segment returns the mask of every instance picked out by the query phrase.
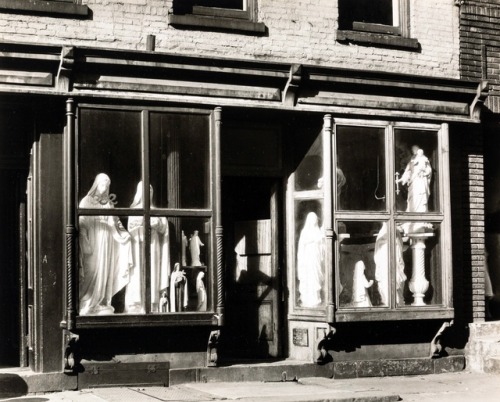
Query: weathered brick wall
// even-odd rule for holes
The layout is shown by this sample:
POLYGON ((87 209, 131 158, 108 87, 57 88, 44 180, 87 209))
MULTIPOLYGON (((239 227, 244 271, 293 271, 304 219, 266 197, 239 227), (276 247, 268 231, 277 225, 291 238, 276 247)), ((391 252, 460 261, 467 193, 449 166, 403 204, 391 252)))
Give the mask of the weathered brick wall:
POLYGON ((338 13, 337 1, 333 0, 258 0, 258 19, 266 24, 269 35, 259 36, 222 32, 201 31, 194 29, 177 29, 168 25, 168 13, 172 6, 172 0, 82 0, 92 11, 92 17, 85 19, 57 18, 46 16, 34 16, 11 13, 0 13, 0 40, 104 47, 145 50, 147 34, 156 35, 156 51, 237 58, 271 60, 396 72, 433 76, 458 78, 459 56, 458 9, 451 0, 410 0, 410 35, 422 44, 419 52, 337 43, 336 36, 338 13))
POLYGON ((452 187, 451 186, 453 253, 453 279, 455 318, 458 324, 483 321, 485 317, 484 280, 485 252, 484 228, 485 224, 484 203, 484 155, 482 133, 482 128, 478 124, 468 126, 453 126, 450 141, 450 167, 452 187))
POLYGON ((494 113, 500 113, 500 69, 499 65, 500 61, 500 3, 497 1, 478 0, 474 1, 467 1, 460 9, 460 62, 461 78, 474 80, 485 79, 491 84, 491 91, 486 103, 486 107, 494 113))

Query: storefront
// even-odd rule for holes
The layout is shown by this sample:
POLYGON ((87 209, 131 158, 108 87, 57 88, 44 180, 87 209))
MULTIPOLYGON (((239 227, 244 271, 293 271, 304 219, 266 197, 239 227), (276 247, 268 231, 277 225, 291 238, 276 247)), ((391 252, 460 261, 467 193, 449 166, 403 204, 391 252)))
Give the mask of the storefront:
MULTIPOLYGON (((318 364, 331 374, 334 362, 351 363, 341 374, 363 369, 354 362, 387 359, 402 365, 405 359, 432 364, 429 351, 439 331, 453 320, 465 323, 468 317, 454 308, 472 303, 463 289, 471 259, 461 240, 469 216, 463 214, 463 197, 469 193, 470 177, 463 159, 467 144, 479 131, 479 110, 486 94, 484 86, 464 81, 287 64, 173 56, 160 53, 13 45, 6 45, 2 113, 14 126, 2 126, 1 138, 19 137, 16 192, 7 210, 17 212, 18 242, 10 248, 12 268, 21 280, 17 298, 20 326, 9 329, 14 335, 10 356, 20 350, 21 365, 29 365, 34 371, 76 374, 81 385, 103 384, 94 375, 106 364, 147 364, 152 373, 169 373, 171 382, 191 378, 190 370, 248 361, 284 360, 318 364)), ((371 366, 372 372, 389 375, 386 368, 371 366)), ((10 182, 2 177, 2 187, 11 187, 10 182)), ((3 322, 11 313, 2 312, 3 322)))

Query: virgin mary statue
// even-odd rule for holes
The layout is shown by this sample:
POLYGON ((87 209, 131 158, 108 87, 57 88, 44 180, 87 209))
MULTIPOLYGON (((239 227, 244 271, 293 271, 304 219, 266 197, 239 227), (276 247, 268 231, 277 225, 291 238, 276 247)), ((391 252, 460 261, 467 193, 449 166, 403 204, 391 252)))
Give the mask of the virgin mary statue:
MULTIPOLYGON (((99 216, 81 216, 79 220, 80 268, 79 297, 79 315, 102 314, 114 314, 114 309, 111 304, 111 298, 129 282, 129 270, 132 265, 132 254, 130 236, 116 216, 105 215, 99 216)), ((105 173, 100 173, 96 177, 91 189, 79 204, 80 208, 105 210, 115 208, 109 193, 110 179, 105 173)))
MULTIPOLYGON (((150 240, 151 286, 151 312, 161 312, 160 300, 161 296, 168 289, 168 279, 170 272, 170 264, 169 241, 168 222, 166 218, 154 216, 150 218, 151 236, 150 240)), ((145 294, 145 287, 143 283, 144 251, 144 220, 143 216, 130 216, 128 220, 128 229, 132 237, 134 264, 130 276, 130 281, 127 287, 125 297, 125 309, 127 313, 144 313, 143 295, 145 294)), ((138 182, 137 190, 130 208, 143 208, 143 182, 138 182)), ((152 205, 153 192, 153 188, 150 186, 150 201, 152 205)))
POLYGON ((304 226, 300 234, 298 245, 297 260, 297 273, 299 284, 300 305, 303 307, 315 307, 321 304, 321 292, 324 281, 324 274, 323 270, 324 260, 324 236, 318 224, 318 216, 313 212, 309 212, 306 218, 304 226))

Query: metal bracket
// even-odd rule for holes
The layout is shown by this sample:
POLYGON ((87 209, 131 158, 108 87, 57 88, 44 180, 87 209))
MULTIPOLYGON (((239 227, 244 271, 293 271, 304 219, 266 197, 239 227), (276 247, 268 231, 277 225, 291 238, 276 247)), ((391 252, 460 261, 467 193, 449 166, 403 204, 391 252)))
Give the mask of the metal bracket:
POLYGON ((302 66, 299 64, 293 64, 290 69, 289 78, 286 84, 284 91, 283 103, 286 105, 293 106, 295 105, 298 92, 299 86, 302 80, 302 66))
POLYGON ((441 343, 442 334, 450 327, 453 325, 453 320, 449 321, 451 322, 444 322, 432 340, 430 344, 430 357, 433 358, 437 358, 446 355, 445 348, 441 343))
POLYGON ((218 347, 220 335, 220 330, 213 330, 215 331, 211 331, 208 342, 207 351, 207 366, 209 367, 213 367, 217 366, 218 360, 218 347))

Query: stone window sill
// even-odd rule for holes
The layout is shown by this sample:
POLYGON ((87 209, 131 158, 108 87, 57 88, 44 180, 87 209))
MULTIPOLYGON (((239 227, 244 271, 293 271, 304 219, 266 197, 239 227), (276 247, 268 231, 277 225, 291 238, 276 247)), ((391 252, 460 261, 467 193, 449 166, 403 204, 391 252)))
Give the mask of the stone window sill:
POLYGON ((399 36, 387 34, 345 30, 337 30, 337 41, 342 42, 353 42, 361 45, 397 48, 412 51, 420 51, 420 45, 417 39, 411 38, 407 38, 399 36))
POLYGON ((45 14, 57 16, 87 17, 89 13, 89 8, 85 5, 81 5, 66 1, 34 0, 0 0, 0 11, 15 13, 34 14, 45 14))
POLYGON ((217 17, 213 16, 204 16, 187 14, 183 15, 169 14, 168 21, 169 25, 177 27, 193 27, 205 29, 213 29, 239 32, 243 32, 248 34, 263 35, 266 31, 266 27, 264 23, 260 22, 255 22, 238 19, 217 17))

